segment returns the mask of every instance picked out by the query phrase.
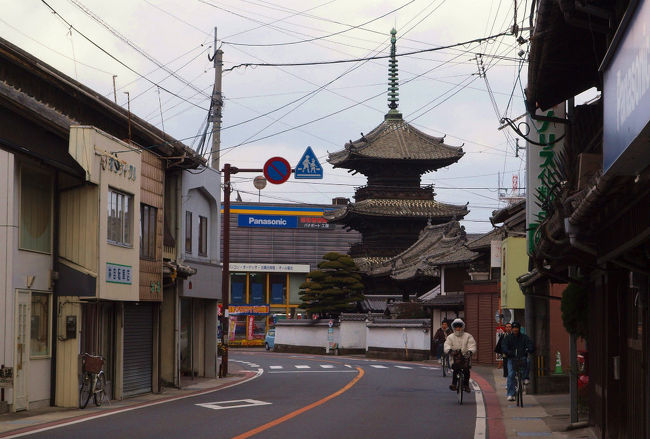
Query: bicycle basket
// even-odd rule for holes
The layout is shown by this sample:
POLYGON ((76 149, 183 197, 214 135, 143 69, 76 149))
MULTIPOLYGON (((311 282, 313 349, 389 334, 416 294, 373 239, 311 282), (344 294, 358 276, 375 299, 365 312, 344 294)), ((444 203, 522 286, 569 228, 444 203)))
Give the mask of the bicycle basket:
POLYGON ((100 357, 90 356, 84 356, 83 367, 85 372, 94 373, 98 373, 102 370, 104 360, 100 357))

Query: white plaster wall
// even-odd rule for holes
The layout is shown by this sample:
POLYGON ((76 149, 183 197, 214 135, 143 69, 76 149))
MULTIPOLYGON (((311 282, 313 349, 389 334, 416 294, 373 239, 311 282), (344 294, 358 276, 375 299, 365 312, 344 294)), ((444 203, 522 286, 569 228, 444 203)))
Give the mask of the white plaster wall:
POLYGON ((339 347, 343 349, 366 349, 366 320, 363 321, 341 321, 340 326, 340 342, 339 347))
MULTIPOLYGON (((276 329, 275 344, 298 346, 321 347, 326 348, 328 345, 328 325, 303 326, 277 325, 276 329)), ((334 343, 339 343, 340 339, 340 331, 338 327, 334 327, 334 343)))
POLYGON ((409 349, 426 350, 430 350, 430 335, 428 330, 425 334, 423 327, 411 328, 406 327, 404 332, 402 328, 396 327, 377 327, 369 326, 367 334, 367 346, 372 347, 405 349, 404 334, 406 332, 406 347, 409 349))

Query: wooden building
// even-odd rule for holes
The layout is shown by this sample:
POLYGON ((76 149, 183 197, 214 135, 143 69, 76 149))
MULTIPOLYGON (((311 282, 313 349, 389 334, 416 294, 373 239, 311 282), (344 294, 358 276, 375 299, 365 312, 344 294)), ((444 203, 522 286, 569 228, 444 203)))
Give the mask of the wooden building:
MULTIPOLYGON (((528 111, 533 116, 531 136, 550 159, 538 166, 528 165, 528 175, 543 175, 543 181, 528 182, 527 187, 541 208, 527 223, 532 270, 520 280, 527 293, 526 313, 535 316, 550 292, 550 284, 570 282, 585 292, 585 303, 580 303, 587 328, 589 419, 601 438, 650 438, 650 370, 647 366, 650 350, 648 302, 650 294, 650 152, 648 148, 650 125, 650 82, 647 65, 649 50, 647 24, 650 20, 650 1, 565 1, 543 0, 538 2, 532 35, 526 96, 528 111), (587 103, 576 102, 576 95, 593 87, 601 94, 587 103), (564 126, 566 137, 550 140, 546 131, 564 126)), ((537 144, 529 143, 528 157, 537 155, 537 144)))

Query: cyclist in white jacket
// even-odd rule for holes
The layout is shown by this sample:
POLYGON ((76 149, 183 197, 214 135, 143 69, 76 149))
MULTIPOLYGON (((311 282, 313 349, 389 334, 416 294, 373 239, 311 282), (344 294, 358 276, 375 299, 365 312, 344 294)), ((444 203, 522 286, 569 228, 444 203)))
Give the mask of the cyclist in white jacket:
POLYGON ((472 335, 464 331, 465 325, 462 319, 458 318, 452 322, 451 326, 454 332, 447 337, 444 346, 444 351, 448 353, 453 360, 452 366, 453 372, 452 384, 449 386, 451 390, 456 391, 458 383, 458 370, 464 370, 465 380, 462 384, 464 392, 469 392, 469 382, 470 374, 468 357, 476 353, 476 342, 472 335))

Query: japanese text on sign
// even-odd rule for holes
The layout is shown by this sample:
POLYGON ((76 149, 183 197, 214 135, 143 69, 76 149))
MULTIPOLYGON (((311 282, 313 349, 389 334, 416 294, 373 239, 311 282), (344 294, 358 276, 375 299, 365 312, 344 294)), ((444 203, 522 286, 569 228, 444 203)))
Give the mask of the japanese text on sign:
POLYGON ((132 267, 124 265, 109 263, 107 263, 106 281, 111 283, 128 284, 132 284, 132 267))

